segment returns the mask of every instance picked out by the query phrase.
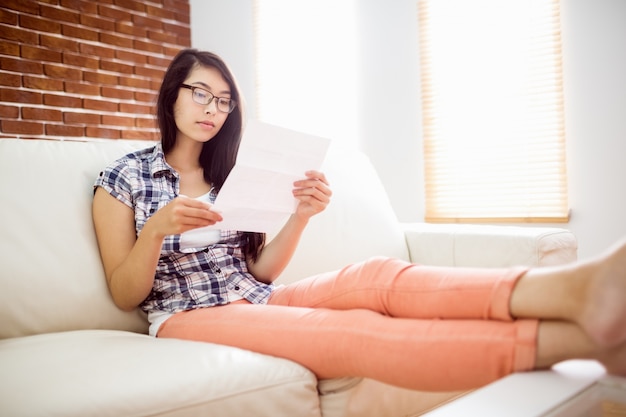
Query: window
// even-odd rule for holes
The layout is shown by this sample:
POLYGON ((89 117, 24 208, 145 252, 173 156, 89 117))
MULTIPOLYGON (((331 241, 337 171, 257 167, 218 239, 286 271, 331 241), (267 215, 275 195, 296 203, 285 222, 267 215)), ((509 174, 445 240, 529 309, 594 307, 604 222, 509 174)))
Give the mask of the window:
POLYGON ((257 116, 262 121, 352 144, 356 144, 356 78, 355 5, 353 0, 300 0, 254 0, 256 50, 257 116))
POLYGON ((418 0, 423 105, 426 208, 426 221, 463 222, 489 221, 534 222, 566 222, 569 214, 566 173, 559 0, 418 0))

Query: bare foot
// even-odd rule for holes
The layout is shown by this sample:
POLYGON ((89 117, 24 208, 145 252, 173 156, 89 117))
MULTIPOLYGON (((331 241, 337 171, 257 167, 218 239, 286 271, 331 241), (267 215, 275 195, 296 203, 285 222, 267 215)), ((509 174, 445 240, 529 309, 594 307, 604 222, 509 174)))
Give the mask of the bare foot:
MULTIPOLYGON (((587 289, 588 298, 586 305, 581 312, 579 322, 594 342, 601 346, 608 348, 626 344, 626 239, 608 251, 606 255, 592 262, 594 273, 587 289)), ((625 353, 621 356, 626 362, 626 346, 622 346, 625 353)), ((626 373, 626 365, 622 366, 622 371, 626 373)))
POLYGON ((597 360, 602 363, 608 373, 613 375, 622 376, 626 376, 626 344, 622 344, 622 345, 609 349, 602 353, 597 356, 597 360))

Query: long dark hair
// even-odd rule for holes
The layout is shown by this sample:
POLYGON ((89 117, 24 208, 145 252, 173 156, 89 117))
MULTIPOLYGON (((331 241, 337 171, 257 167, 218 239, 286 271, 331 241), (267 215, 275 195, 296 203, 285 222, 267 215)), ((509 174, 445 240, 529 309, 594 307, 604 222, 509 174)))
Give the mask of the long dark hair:
MULTIPOLYGON (((210 52, 193 49, 183 49, 174 57, 165 74, 161 85, 157 101, 157 117, 161 135, 161 141, 164 153, 167 154, 175 145, 178 129, 175 122, 174 113, 174 105, 178 97, 181 85, 195 66, 211 67, 217 69, 229 86, 231 98, 238 104, 228 116, 224 124, 218 133, 210 140, 204 143, 199 161, 204 171, 204 177, 218 192, 234 165, 241 140, 244 116, 243 101, 236 81, 226 63, 218 56, 210 52)), ((265 234, 260 233, 244 232, 243 237, 242 248, 246 257, 256 261, 260 251, 265 242, 265 234)))

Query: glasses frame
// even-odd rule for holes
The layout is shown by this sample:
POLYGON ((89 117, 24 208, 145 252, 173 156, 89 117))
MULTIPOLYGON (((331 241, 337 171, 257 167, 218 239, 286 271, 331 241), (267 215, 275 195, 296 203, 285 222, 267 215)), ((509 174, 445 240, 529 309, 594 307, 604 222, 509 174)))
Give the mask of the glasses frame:
POLYGON ((184 83, 180 85, 182 89, 183 88, 191 90, 192 94, 192 100, 196 103, 202 105, 209 105, 215 99, 217 99, 216 104, 216 109, 221 112, 226 113, 230 113, 234 110, 237 105, 236 101, 230 98, 224 97, 220 97, 216 96, 212 93, 204 88, 199 86, 195 86, 184 83), (197 89, 201 90, 206 93, 207 97, 209 97, 207 102, 205 103, 197 100, 195 93, 197 89), (220 108, 220 104, 225 102, 222 100, 226 100, 229 105, 229 110, 225 111, 220 108))

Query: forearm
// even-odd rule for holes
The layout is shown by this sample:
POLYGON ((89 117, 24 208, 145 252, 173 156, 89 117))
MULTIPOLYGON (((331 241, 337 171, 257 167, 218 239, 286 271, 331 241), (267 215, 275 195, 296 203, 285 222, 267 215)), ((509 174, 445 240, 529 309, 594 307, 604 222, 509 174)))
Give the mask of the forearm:
POLYGON ((277 278, 287 265, 291 259, 296 249, 303 231, 308 223, 308 219, 299 217, 294 213, 281 230, 262 250, 256 262, 248 261, 248 268, 257 280, 267 283, 271 283, 277 278))
POLYGON ((152 235, 145 229, 140 235, 132 249, 122 263, 107 277, 109 288, 115 303, 120 308, 127 311, 136 308, 150 293, 153 287, 155 274, 159 259, 161 247, 163 239, 152 235))

